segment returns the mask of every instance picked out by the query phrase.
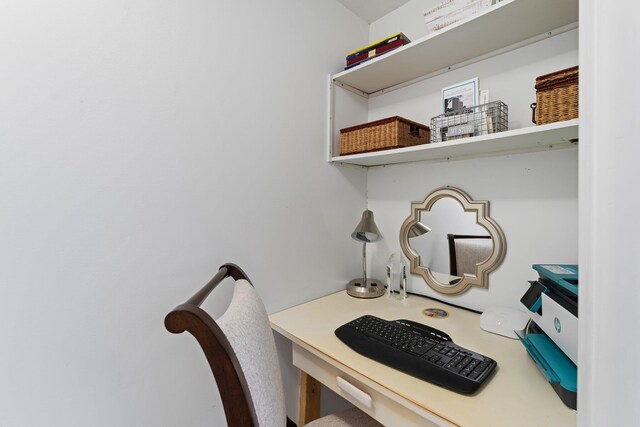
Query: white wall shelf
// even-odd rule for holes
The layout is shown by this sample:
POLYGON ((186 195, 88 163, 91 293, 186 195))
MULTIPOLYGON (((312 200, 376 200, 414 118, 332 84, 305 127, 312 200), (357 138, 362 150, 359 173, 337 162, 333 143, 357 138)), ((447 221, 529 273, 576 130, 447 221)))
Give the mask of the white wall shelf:
POLYGON ((334 75, 333 80, 337 85, 355 89, 365 96, 384 93, 389 89, 399 87, 419 79, 504 52, 510 48, 516 48, 578 27, 578 0, 503 0, 502 2, 480 13, 437 32, 430 34, 376 59, 371 60, 357 67, 334 75))
POLYGON ((433 161, 470 158, 548 150, 574 147, 578 138, 578 119, 524 128, 493 134, 466 138, 454 141, 434 144, 426 144, 417 146, 358 154, 332 157, 331 161, 335 163, 348 164, 362 166, 376 166, 421 161, 433 161))

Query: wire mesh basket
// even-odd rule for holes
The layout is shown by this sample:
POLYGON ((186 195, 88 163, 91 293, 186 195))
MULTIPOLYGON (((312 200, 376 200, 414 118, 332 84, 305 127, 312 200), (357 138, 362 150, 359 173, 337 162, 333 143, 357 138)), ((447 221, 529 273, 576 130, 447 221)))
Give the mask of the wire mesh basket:
POLYGON ((488 103, 473 107, 465 108, 446 113, 435 117, 431 119, 431 143, 438 143, 473 136, 485 135, 508 130, 508 106, 501 101, 495 101, 488 103))

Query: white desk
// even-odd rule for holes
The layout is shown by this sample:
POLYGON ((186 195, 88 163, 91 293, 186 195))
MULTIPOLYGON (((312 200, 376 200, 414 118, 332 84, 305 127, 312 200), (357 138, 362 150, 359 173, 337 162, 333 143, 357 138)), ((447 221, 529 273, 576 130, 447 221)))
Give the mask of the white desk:
POLYGON ((301 420, 309 420, 317 415, 320 396, 314 378, 387 426, 404 426, 446 425, 495 427, 504 426, 572 426, 576 424, 576 412, 564 406, 526 351, 520 342, 483 331, 479 327, 479 315, 412 295, 405 301, 388 300, 386 296, 368 300, 352 298, 343 291, 270 315, 271 327, 293 342, 293 364, 301 370, 301 420), (448 333, 457 344, 490 357, 497 361, 498 367, 493 377, 475 394, 470 396, 458 394, 392 369, 360 355, 341 342, 334 334, 334 330, 343 324, 364 314, 370 314, 389 320, 404 318, 424 323, 448 333), (372 397, 371 409, 366 407, 351 395, 337 386, 338 375, 372 397), (429 318, 421 313, 424 308, 442 308, 450 313, 449 317, 442 319, 429 318), (306 412, 311 407, 311 416, 306 412))

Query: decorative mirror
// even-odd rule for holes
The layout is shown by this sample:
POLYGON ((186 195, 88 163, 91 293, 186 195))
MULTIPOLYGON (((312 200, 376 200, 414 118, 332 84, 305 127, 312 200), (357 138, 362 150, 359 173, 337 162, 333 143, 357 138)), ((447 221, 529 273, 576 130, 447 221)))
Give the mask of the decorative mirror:
POLYGON ((487 288, 489 273, 497 268, 503 260, 506 252, 506 243, 504 235, 498 224, 489 217, 489 201, 474 201, 462 190, 452 187, 443 187, 437 189, 427 196, 423 202, 411 202, 411 214, 404 222, 400 231, 400 242, 402 250, 409 260, 411 273, 422 277, 429 286, 440 293, 454 295, 468 291, 473 286, 487 288))

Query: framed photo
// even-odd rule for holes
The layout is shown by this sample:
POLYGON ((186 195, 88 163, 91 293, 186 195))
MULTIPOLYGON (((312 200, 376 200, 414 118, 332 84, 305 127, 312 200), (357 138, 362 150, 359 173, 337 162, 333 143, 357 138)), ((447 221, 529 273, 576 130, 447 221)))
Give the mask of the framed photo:
POLYGON ((478 78, 475 78, 446 87, 442 89, 442 113, 449 113, 459 109, 475 107, 478 103, 478 78))

